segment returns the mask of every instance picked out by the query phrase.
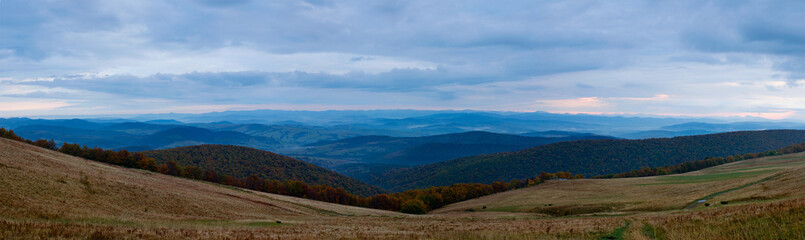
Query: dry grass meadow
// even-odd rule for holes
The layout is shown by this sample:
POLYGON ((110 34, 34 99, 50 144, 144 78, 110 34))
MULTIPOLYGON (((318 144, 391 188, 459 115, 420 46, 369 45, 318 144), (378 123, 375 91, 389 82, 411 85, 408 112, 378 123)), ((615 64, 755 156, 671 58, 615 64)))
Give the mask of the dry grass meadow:
POLYGON ((681 175, 625 179, 557 181, 450 205, 421 216, 332 204, 278 195, 261 193, 108 165, 73 157, 0 138, 0 239, 601 239, 727 239, 803 239, 805 226, 805 154, 781 156, 734 163, 681 175), (694 201, 709 196, 710 206, 700 205, 691 209, 683 209, 694 201))

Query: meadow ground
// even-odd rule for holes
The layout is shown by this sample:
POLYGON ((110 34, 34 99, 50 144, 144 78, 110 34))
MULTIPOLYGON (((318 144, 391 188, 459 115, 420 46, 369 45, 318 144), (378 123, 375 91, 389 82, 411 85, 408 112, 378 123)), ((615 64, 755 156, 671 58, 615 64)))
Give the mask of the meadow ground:
POLYGON ((393 212, 345 206, 239 189, 102 164, 7 140, 0 140, 0 239, 330 239, 595 239, 605 237, 628 239, 800 239, 805 235, 805 192, 804 179, 805 153, 739 162, 676 176, 622 179, 557 181, 450 205, 426 215, 410 215, 393 212), (700 205, 692 209, 683 209, 692 202, 708 196, 709 206, 700 205))
POLYGON ((495 212, 518 212, 544 214, 550 216, 578 215, 580 214, 617 215, 682 209, 699 200, 706 199, 705 203, 719 206, 721 201, 736 202, 797 197, 805 195, 805 153, 786 155, 741 161, 687 173, 674 175, 634 178, 606 179, 581 179, 565 181, 553 180, 537 186, 505 192, 449 205, 431 212, 438 214, 466 211, 495 212))

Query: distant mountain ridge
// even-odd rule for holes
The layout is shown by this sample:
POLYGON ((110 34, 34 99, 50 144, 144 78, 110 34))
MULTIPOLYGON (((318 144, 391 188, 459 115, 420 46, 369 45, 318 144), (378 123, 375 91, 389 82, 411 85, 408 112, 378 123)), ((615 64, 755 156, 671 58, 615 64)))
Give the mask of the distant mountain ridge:
POLYGON ((161 148, 166 148, 206 144, 229 144, 245 146, 252 146, 266 149, 278 143, 272 139, 262 137, 252 136, 238 132, 230 131, 223 131, 215 132, 207 129, 194 127, 175 127, 149 135, 139 141, 134 145, 158 146, 161 148))
MULTIPOLYGON (((331 141, 360 136, 377 135, 400 137, 415 137, 478 131, 541 137, 571 136, 566 134, 584 133, 634 139, 681 136, 745 130, 790 129, 805 129, 805 123, 767 121, 757 118, 740 118, 741 122, 729 122, 725 120, 693 118, 672 118, 608 116, 577 114, 557 114, 542 112, 445 111, 405 110, 305 111, 255 110, 251 111, 230 111, 199 114, 152 114, 132 117, 128 119, 54 119, 0 118, 0 126, 12 129, 29 125, 66 127, 73 129, 106 130, 140 136, 148 135, 176 127, 199 127, 217 132, 230 131, 239 132, 256 137, 263 137, 277 142, 258 143, 254 141, 208 142, 190 139, 183 144, 202 143, 217 143, 243 145, 272 151, 283 152, 308 144, 324 141, 331 141)), ((72 138, 64 132, 52 132, 54 136, 66 137, 57 141, 82 143, 87 138, 72 138)), ((98 132, 96 139, 108 135, 109 142, 117 142, 118 134, 98 132)), ((131 146, 114 145, 105 148, 126 148, 131 146)), ((136 146, 140 149, 146 146, 136 146)), ((37 136, 24 136, 32 138, 37 136)))
POLYGON ((685 136, 711 134, 715 133, 739 131, 765 130, 782 129, 805 129, 805 124, 792 122, 743 122, 721 123, 689 122, 665 126, 655 130, 633 132, 620 135, 623 137, 633 139, 685 136))
POLYGON ((407 166, 421 165, 444 161, 460 157, 489 153, 517 150, 534 146, 558 142, 585 139, 611 139, 613 137, 593 135, 586 135, 555 137, 532 137, 477 131, 470 131, 461 133, 447 134, 419 137, 362 136, 332 141, 326 141, 310 144, 303 148, 288 152, 289 155, 349 160, 355 162, 407 166))
POLYGON ((231 144, 262 148, 272 148, 278 143, 272 139, 256 136, 252 136, 237 132, 229 131, 221 131, 215 132, 207 129, 187 126, 163 125, 158 125, 143 123, 120 123, 100 126, 95 129, 89 129, 73 128, 55 125, 28 125, 20 126, 14 129, 17 134, 23 137, 33 139, 53 139, 60 143, 66 142, 73 143, 78 143, 92 147, 98 147, 110 149, 149 150, 203 144, 231 144))
POLYGON ((389 134, 400 136, 408 136, 413 134, 399 132, 335 126, 313 126, 294 124, 270 125, 252 123, 248 124, 216 123, 218 124, 194 124, 196 126, 218 131, 235 131, 254 136, 266 137, 272 139, 287 148, 292 148, 323 141, 330 141, 353 137, 368 135, 389 134))
POLYGON ((394 170, 374 179, 370 183, 395 191, 433 186, 440 186, 466 182, 488 183, 494 181, 505 181, 532 176, 541 172, 569 171, 590 176, 595 175, 622 172, 641 168, 677 164, 684 161, 701 159, 705 157, 716 157, 773 150, 797 143, 805 142, 805 130, 768 130, 766 131, 749 131, 657 139, 635 140, 585 140, 555 143, 516 151, 467 157, 411 168, 394 170))

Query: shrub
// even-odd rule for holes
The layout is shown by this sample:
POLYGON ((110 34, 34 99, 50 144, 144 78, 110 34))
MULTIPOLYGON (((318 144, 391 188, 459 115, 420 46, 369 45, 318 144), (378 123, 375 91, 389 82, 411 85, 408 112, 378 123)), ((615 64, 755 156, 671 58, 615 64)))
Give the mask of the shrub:
POLYGON ((425 205, 424 202, 418 199, 412 199, 403 203, 401 207, 401 212, 405 213, 414 214, 423 214, 427 213, 427 210, 425 205))

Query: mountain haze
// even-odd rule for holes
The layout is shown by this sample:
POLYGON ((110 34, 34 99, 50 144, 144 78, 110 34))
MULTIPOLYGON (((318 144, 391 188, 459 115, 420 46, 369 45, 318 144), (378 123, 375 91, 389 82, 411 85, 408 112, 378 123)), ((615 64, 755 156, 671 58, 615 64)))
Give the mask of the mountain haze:
POLYGON ((422 165, 444 161, 460 157, 497 152, 510 151, 551 143, 584 139, 612 139, 612 137, 593 135, 587 135, 552 137, 532 137, 477 131, 420 137, 363 136, 332 141, 327 141, 310 144, 302 148, 287 153, 291 155, 295 155, 328 159, 340 159, 354 162, 406 166, 422 165))

